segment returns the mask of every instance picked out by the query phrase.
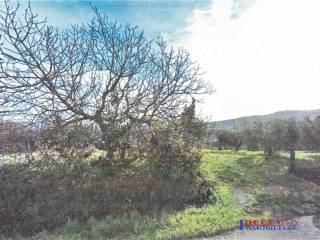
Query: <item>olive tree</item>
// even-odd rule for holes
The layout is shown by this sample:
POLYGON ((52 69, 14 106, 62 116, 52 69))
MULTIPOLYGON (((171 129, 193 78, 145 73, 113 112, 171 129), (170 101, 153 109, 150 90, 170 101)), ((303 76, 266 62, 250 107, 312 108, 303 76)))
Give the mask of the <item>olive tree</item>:
POLYGON ((238 132, 233 130, 218 130, 216 134, 217 134, 217 138, 218 146, 219 150, 222 150, 224 148, 230 148, 236 150, 234 151, 238 151, 240 148, 242 144, 242 137, 241 133, 238 132))
POLYGON ((299 142, 300 136, 300 130, 298 125, 296 121, 292 119, 291 119, 286 122, 285 133, 283 141, 284 149, 288 150, 290 153, 289 161, 288 166, 288 170, 289 174, 294 174, 296 170, 295 163, 296 161, 295 156, 295 152, 297 148, 299 142))
POLYGON ((285 122, 281 120, 273 120, 275 121, 268 122, 263 125, 263 130, 262 145, 264 149, 264 152, 269 156, 270 156, 276 151, 277 151, 281 150, 283 143, 284 136, 285 122))
POLYGON ((317 151, 320 150, 320 116, 319 116, 313 120, 309 119, 311 118, 306 118, 305 120, 300 123, 301 133, 301 143, 304 148, 308 150, 313 150, 317 151))
POLYGON ((248 124, 242 127, 241 132, 243 136, 243 140, 245 147, 246 145, 247 150, 255 151, 260 149, 262 144, 263 136, 263 123, 259 122, 255 122, 252 124, 248 124))

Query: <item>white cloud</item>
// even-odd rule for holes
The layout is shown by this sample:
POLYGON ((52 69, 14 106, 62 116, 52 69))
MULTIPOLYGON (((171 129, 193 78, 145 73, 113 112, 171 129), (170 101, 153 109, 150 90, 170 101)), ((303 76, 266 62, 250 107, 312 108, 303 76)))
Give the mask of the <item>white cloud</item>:
POLYGON ((214 120, 223 119, 255 114, 263 114, 286 109, 309 109, 320 108, 320 0, 257 0, 242 12, 239 18, 231 18, 232 12, 238 0, 217 0, 209 11, 195 11, 190 21, 190 25, 188 29, 189 37, 181 43, 189 50, 194 58, 198 60, 202 67, 206 72, 205 78, 211 81, 217 89, 216 93, 206 99, 202 111, 213 116, 214 120))

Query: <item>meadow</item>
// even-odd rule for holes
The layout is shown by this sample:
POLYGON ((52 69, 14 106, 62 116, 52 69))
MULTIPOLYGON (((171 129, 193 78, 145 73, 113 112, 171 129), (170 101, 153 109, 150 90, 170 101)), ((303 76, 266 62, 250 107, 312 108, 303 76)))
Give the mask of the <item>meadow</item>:
MULTIPOLYGON (((100 219, 91 218, 84 224, 74 221, 70 221, 55 231, 51 232, 44 231, 37 235, 34 239, 43 240, 110 239, 146 240, 185 239, 212 236, 238 227, 239 219, 244 219, 267 217, 279 217, 289 214, 300 216, 315 214, 320 212, 320 186, 297 176, 289 175, 287 169, 288 153, 280 153, 268 158, 260 151, 204 150, 201 165, 201 171, 205 178, 215 186, 214 195, 210 203, 201 208, 191 207, 181 211, 164 212, 160 215, 150 216, 143 216, 135 212, 129 214, 125 216, 113 217, 107 217, 100 219)), ((320 167, 320 153, 297 151, 297 169, 307 169, 320 167)))

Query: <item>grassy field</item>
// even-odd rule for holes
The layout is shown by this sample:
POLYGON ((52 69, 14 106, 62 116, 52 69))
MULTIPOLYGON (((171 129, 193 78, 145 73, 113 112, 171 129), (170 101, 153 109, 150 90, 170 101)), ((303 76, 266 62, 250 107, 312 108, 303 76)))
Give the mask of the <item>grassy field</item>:
MULTIPOLYGON (((307 215, 320 212, 320 187, 298 177, 287 175, 287 166, 288 156, 285 152, 267 159, 262 152, 205 150, 202 162, 201 169, 206 178, 215 184, 215 202, 199 209, 191 207, 180 212, 164 213, 160 216, 150 217, 140 216, 136 212, 124 217, 113 218, 109 217, 102 220, 91 219, 84 225, 72 220, 53 233, 42 232, 36 239, 58 239, 62 240, 91 239, 125 239, 132 240, 155 239, 159 240, 166 239, 182 239, 200 236, 211 236, 237 227, 240 219, 267 216, 282 216, 289 213, 297 215, 307 215)), ((297 168, 307 168, 320 167, 320 154, 301 152, 297 152, 297 168)))
MULTIPOLYGON (((262 152, 255 152, 241 151, 237 152, 229 151, 206 151, 203 158, 202 169, 211 180, 218 184, 225 183, 232 189, 233 195, 237 200, 237 202, 248 202, 254 210, 277 216, 282 216, 288 213, 299 215, 308 215, 320 211, 320 187, 310 182, 295 176, 288 175, 287 171, 288 153, 282 153, 267 159, 262 152)), ((297 152, 297 169, 315 168, 320 166, 320 157, 319 153, 315 153, 297 152)))

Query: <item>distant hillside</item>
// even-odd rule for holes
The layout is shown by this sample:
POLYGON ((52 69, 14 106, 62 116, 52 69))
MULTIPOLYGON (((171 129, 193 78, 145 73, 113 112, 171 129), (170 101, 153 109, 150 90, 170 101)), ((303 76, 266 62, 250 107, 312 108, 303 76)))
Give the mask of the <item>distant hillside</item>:
POLYGON ((297 120, 302 120, 306 117, 313 119, 318 116, 320 116, 320 109, 316 109, 318 110, 289 110, 276 112, 271 114, 263 115, 257 115, 242 117, 234 119, 225 120, 221 121, 216 121, 213 126, 217 129, 226 129, 236 127, 238 127, 245 124, 248 124, 256 122, 266 122, 278 119, 285 120, 293 118, 297 120))

